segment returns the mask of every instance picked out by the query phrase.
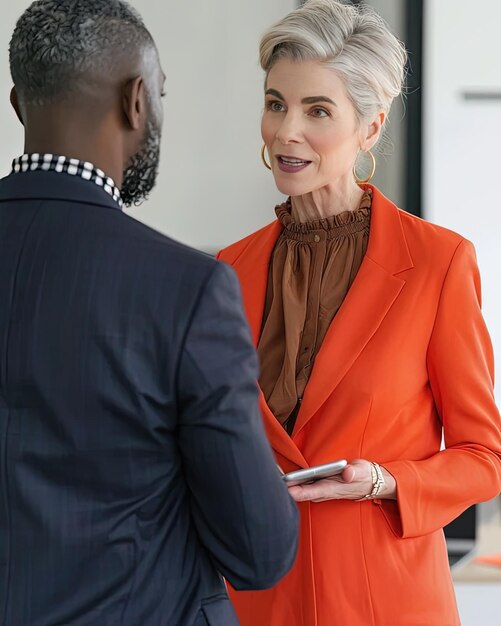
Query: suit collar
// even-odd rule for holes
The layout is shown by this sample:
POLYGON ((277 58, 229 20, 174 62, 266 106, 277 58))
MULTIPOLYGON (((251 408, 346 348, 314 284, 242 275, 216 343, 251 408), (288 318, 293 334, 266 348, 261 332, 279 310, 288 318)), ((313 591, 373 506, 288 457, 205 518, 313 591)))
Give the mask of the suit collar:
POLYGON ((372 189, 371 226, 367 251, 366 255, 391 274, 397 274, 413 267, 413 263, 401 221, 400 210, 376 188, 370 185, 365 185, 362 187, 372 189))
MULTIPOLYGON (((375 188, 368 185, 372 189, 371 226, 367 251, 357 276, 340 309, 330 326, 316 360, 300 409, 292 439, 280 426, 262 397, 261 404, 267 431, 275 451, 299 466, 308 465, 300 452, 303 428, 332 393, 352 366, 380 325, 398 297, 405 283, 405 279, 398 275, 414 267, 397 207, 375 188)), ((259 342, 261 329, 270 259, 282 226, 277 220, 255 235, 233 263, 241 281, 244 301, 255 345, 259 342)))
POLYGON ((118 203, 105 191, 93 182, 71 175, 48 171, 31 171, 27 172, 14 173, 0 180, 0 201, 25 200, 57 200, 95 205, 120 210, 118 203))
POLYGON ((242 284, 247 316, 250 324, 254 343, 257 347, 260 335, 265 301, 269 266, 273 250, 277 240, 283 228, 280 222, 277 220, 265 228, 261 230, 234 262, 233 265, 238 274, 242 284))

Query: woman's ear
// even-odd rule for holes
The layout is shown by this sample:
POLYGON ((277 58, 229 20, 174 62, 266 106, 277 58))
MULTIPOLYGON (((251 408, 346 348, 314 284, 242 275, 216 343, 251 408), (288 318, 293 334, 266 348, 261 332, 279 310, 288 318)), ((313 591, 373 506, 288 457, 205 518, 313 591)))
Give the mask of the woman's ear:
POLYGON ((18 119, 23 126, 24 126, 24 124, 21 111, 18 97, 17 92, 15 87, 14 86, 11 90, 10 95, 10 102, 15 112, 18 119))
POLYGON ((386 117, 385 113, 381 111, 377 115, 368 126, 364 127, 364 132, 365 136, 361 140, 361 150, 365 152, 371 149, 377 142, 380 136, 386 117))
POLYGON ((139 76, 127 82, 123 89, 122 100, 122 107, 126 122, 129 126, 131 130, 138 130, 144 126, 143 118, 145 113, 145 94, 143 77, 139 76))

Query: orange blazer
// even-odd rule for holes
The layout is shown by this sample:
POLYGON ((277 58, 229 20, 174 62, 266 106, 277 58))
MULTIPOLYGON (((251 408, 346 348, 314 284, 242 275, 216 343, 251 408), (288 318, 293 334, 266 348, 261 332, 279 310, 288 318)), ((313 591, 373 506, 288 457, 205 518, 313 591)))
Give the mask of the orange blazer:
MULTIPOLYGON (((370 235, 367 252, 357 276, 318 353, 291 438, 277 422, 261 394, 261 413, 278 462, 285 472, 342 458, 372 460, 384 465, 397 481, 398 500, 356 502, 345 500, 301 504, 300 546, 297 561, 291 572, 271 591, 230 592, 242 626, 440 626, 459 624, 442 528, 472 504, 490 499, 499 493, 501 485, 501 420, 493 397, 493 353, 480 308, 480 283, 473 245, 458 235, 399 210, 374 187, 370 235), (442 429, 446 448, 441 451, 442 429)), ((277 221, 222 251, 218 257, 233 266, 240 279, 245 307, 256 345, 260 334, 270 257, 282 225, 277 221)))

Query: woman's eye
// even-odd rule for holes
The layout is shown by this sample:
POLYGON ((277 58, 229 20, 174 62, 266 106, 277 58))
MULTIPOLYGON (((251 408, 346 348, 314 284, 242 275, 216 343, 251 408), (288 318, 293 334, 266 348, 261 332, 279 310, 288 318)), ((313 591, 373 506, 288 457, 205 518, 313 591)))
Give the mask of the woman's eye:
POLYGON ((328 117, 329 117, 329 112, 322 108, 315 107, 310 113, 313 117, 321 118, 328 117))
POLYGON ((274 112, 281 112, 285 109, 284 108, 283 104, 277 101, 268 101, 266 104, 267 109, 274 112))

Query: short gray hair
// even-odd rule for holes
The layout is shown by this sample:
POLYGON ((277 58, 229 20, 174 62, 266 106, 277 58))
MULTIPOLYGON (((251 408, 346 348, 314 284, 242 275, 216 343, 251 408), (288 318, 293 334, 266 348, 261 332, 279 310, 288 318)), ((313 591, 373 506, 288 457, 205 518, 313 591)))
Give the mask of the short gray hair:
POLYGON ((278 59, 286 58, 296 61, 317 61, 337 72, 345 84, 349 97, 355 108, 359 120, 370 118, 379 111, 389 112, 393 99, 401 94, 405 77, 407 54, 404 46, 391 32, 384 20, 369 7, 346 4, 337 0, 308 0, 303 6, 293 11, 273 26, 263 35, 260 45, 260 63, 267 75, 278 59))
POLYGON ((123 0, 35 0, 18 20, 10 43, 9 54, 11 75, 20 99, 25 104, 44 105, 75 91, 86 81, 113 71, 115 64, 126 58, 133 58, 145 45, 154 45, 153 40, 136 10, 123 0))

